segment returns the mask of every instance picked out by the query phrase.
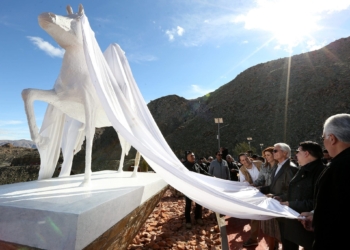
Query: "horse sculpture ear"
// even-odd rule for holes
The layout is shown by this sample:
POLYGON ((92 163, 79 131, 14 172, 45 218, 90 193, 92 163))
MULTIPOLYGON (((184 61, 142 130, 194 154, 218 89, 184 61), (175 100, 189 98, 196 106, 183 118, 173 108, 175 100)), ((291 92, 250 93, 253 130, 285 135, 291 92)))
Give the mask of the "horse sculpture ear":
POLYGON ((71 6, 69 5, 68 4, 66 8, 67 12, 68 15, 73 14, 73 10, 71 6))
POLYGON ((84 9, 82 4, 79 4, 79 8, 78 15, 83 15, 84 13, 84 9))

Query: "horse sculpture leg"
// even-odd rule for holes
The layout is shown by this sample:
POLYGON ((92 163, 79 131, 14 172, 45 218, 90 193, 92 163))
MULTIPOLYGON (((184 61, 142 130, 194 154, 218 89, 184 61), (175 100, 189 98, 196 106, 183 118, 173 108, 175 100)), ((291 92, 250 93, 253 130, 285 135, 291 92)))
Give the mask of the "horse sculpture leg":
POLYGON ((135 157, 134 169, 132 174, 131 177, 137 177, 137 174, 139 166, 141 156, 138 150, 135 157))
POLYGON ((84 180, 82 184, 79 186, 83 187, 87 187, 90 186, 91 179, 91 175, 92 171, 91 170, 92 150, 93 140, 95 132, 95 123, 94 123, 96 116, 96 108, 92 107, 91 103, 95 103, 89 98, 86 98, 85 105, 85 119, 86 123, 85 124, 86 146, 85 167, 85 171, 84 180))
POLYGON ((24 89, 22 92, 22 99, 24 100, 25 108, 31 136, 31 139, 36 143, 38 147, 43 146, 47 143, 46 138, 42 138, 39 134, 39 132, 35 119, 35 114, 33 104, 34 101, 43 101, 49 103, 53 103, 58 100, 58 96, 54 90, 49 90, 29 89, 24 89))
POLYGON ((124 147, 122 147, 121 158, 119 163, 119 167, 117 172, 120 173, 122 173, 123 172, 123 168, 125 156, 125 151, 124 147))

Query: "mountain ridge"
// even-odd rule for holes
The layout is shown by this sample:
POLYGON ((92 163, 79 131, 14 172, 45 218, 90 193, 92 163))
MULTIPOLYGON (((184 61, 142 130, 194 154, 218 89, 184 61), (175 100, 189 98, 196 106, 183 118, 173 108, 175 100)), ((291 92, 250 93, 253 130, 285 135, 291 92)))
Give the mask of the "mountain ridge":
POLYGON ((349 83, 350 79, 350 38, 343 38, 329 44, 321 49, 292 56, 291 58, 282 58, 255 65, 238 74, 234 79, 214 91, 196 99, 189 100, 173 95, 159 98, 149 103, 148 106, 155 120, 167 141, 173 150, 179 157, 183 155, 184 150, 190 149, 202 156, 212 155, 218 147, 217 134, 217 126, 214 122, 214 118, 222 117, 224 121, 223 126, 230 124, 221 131, 221 145, 227 147, 231 154, 236 144, 246 141, 247 136, 253 138, 252 144, 255 148, 259 148, 261 143, 267 146, 279 142, 286 142, 293 148, 297 148, 298 143, 305 140, 312 140, 321 143, 319 137, 322 133, 322 126, 325 119, 336 113, 349 113, 350 106, 347 100, 350 93, 349 83), (290 61, 290 67, 289 88, 287 88, 288 66, 290 61), (285 98, 288 92, 288 99, 285 98))

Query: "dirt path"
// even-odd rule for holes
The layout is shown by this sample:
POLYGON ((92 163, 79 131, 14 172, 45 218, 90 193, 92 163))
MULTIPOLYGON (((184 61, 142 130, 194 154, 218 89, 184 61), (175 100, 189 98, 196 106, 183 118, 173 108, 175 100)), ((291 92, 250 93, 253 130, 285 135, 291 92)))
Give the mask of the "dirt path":
MULTIPOLYGON (((221 244, 220 231, 217 224, 215 213, 203 207, 203 219, 204 225, 200 226, 195 224, 192 225, 192 229, 186 229, 184 213, 185 205, 185 201, 184 197, 175 197, 170 190, 167 190, 164 196, 158 204, 128 248, 128 250, 163 249, 185 250, 190 249, 198 250, 205 249, 214 250, 221 249, 221 244)), ((248 240, 250 228, 249 224, 250 220, 245 220, 228 217, 226 217, 227 231, 230 249, 243 249, 250 250, 254 249, 259 250, 268 249, 263 239, 258 246, 246 248, 242 248, 243 241, 248 240)))

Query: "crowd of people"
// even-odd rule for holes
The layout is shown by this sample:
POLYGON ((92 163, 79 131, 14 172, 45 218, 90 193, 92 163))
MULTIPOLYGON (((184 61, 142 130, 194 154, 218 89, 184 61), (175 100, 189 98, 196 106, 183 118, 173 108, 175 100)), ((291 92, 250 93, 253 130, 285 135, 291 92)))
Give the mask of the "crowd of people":
MULTIPOLYGON (((250 237, 242 246, 252 246, 260 244, 258 234, 261 229, 264 233, 265 240, 270 249, 277 249, 281 242, 284 250, 298 250, 301 245, 305 250, 334 249, 345 249, 347 245, 346 240, 346 226, 349 220, 347 216, 347 203, 349 199, 349 188, 346 181, 349 174, 350 166, 350 114, 340 114, 329 117, 324 124, 322 138, 324 146, 312 141, 301 141, 295 153, 296 159, 291 158, 292 152, 290 146, 282 142, 266 148, 262 152, 262 156, 254 155, 250 152, 243 152, 238 155, 237 162, 224 147, 215 153, 215 160, 211 156, 207 158, 201 157, 197 162, 193 151, 186 151, 183 164, 191 171, 227 180, 245 182, 257 188, 265 195, 280 202, 282 206, 287 206, 301 214, 298 220, 277 218, 263 221, 251 220, 250 224, 251 228, 250 237)), ((191 199, 186 197, 185 215, 187 228, 191 228, 191 199)), ((198 224, 203 224, 201 215, 202 207, 196 203, 195 212, 195 219, 198 224)))

